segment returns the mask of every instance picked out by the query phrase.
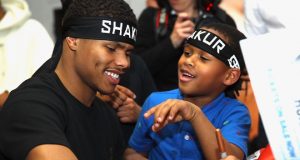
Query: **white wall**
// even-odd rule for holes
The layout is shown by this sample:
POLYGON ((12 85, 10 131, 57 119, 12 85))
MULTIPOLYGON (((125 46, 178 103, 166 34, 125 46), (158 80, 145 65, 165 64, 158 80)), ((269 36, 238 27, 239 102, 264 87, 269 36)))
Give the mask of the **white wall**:
POLYGON ((133 10, 137 18, 138 18, 142 11, 146 6, 146 0, 125 0, 131 7, 133 10))
POLYGON ((49 33, 53 40, 55 40, 54 31, 54 9, 59 8, 61 8, 61 4, 60 0, 25 0, 28 2, 30 9, 32 13, 32 17, 42 23, 49 33))
MULTIPOLYGON (((61 8, 61 4, 60 0, 26 0, 28 3, 32 13, 32 17, 35 19, 36 19, 42 23, 49 33, 53 40, 55 40, 54 25, 54 10, 58 8, 61 8)), ((125 0, 132 8, 137 17, 137 19, 141 12, 145 7, 146 0, 125 0)))

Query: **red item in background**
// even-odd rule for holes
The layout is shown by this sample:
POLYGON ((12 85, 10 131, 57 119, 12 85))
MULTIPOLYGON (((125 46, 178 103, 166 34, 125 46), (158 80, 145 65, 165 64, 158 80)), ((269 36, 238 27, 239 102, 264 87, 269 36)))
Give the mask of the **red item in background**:
POLYGON ((264 148, 261 148, 261 149, 252 154, 247 157, 247 160, 275 160, 275 159, 272 152, 270 145, 268 145, 264 148))
POLYGON ((258 160, 275 160, 275 159, 272 152, 270 145, 268 145, 263 149, 265 150, 261 151, 261 155, 259 156, 258 160))

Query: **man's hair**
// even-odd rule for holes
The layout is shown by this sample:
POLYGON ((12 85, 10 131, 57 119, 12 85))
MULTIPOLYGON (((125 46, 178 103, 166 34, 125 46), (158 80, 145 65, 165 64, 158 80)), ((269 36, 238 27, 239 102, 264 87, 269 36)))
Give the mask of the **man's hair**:
POLYGON ((63 18, 63 22, 72 17, 105 17, 114 18, 127 21, 132 23, 136 25, 137 23, 136 17, 129 5, 123 0, 73 0, 73 1, 67 8, 65 14, 63 18))
MULTIPOLYGON (((136 17, 129 5, 123 0, 61 0, 63 6, 66 10, 63 18, 62 23, 70 18, 75 17, 107 17, 121 20, 130 22, 135 25, 137 24, 136 17)), ((54 71, 58 63, 62 53, 62 39, 59 38, 56 43, 53 52, 52 57, 48 60, 34 73, 33 77, 37 76, 43 73, 49 73, 54 71)))
MULTIPOLYGON (((217 32, 218 32, 219 36, 224 37, 224 39, 222 38, 231 48, 239 61, 240 65, 241 74, 246 72, 246 69, 245 64, 240 45, 239 41, 246 38, 246 36, 235 28, 226 24, 218 23, 210 23, 202 26, 200 27, 202 28, 206 28, 214 30, 217 32)), ((241 88, 242 81, 240 77, 239 80, 234 84, 226 88, 225 91, 226 96, 234 98, 237 97, 234 95, 238 94, 236 95, 240 94, 237 92, 242 89, 241 88)))

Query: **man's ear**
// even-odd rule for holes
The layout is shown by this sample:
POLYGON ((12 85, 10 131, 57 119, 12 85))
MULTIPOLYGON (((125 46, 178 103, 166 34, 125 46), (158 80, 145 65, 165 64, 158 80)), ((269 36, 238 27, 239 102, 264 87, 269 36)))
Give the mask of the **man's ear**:
POLYGON ((239 80, 241 72, 240 69, 232 68, 228 70, 227 70, 223 83, 227 86, 229 86, 233 84, 239 80))
POLYGON ((68 45, 68 47, 71 48, 69 49, 73 51, 77 50, 78 46, 78 39, 76 38, 70 37, 66 37, 66 41, 68 45))

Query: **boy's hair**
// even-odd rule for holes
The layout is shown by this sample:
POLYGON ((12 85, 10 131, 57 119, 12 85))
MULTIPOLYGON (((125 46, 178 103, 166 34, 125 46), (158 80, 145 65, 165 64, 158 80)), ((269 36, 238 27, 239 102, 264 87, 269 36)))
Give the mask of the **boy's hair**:
MULTIPOLYGON (((239 58, 241 74, 245 72, 246 72, 246 68, 240 45, 239 41, 246 38, 246 36, 245 35, 236 29, 228 25, 220 23, 209 23, 211 24, 206 24, 200 27, 202 28, 206 28, 214 30, 220 34, 220 36, 224 37, 224 41, 229 45, 237 57, 238 60, 239 58)), ((225 91, 226 96, 233 98, 237 98, 236 97, 235 95, 239 95, 238 91, 242 89, 241 88, 242 81, 240 77, 239 80, 234 84, 226 88, 225 91)))
POLYGON ((132 23, 136 25, 137 23, 136 17, 129 5, 123 0, 73 0, 73 1, 66 10, 65 14, 63 18, 63 24, 68 18, 75 17, 105 17, 114 18, 127 21, 132 23))

